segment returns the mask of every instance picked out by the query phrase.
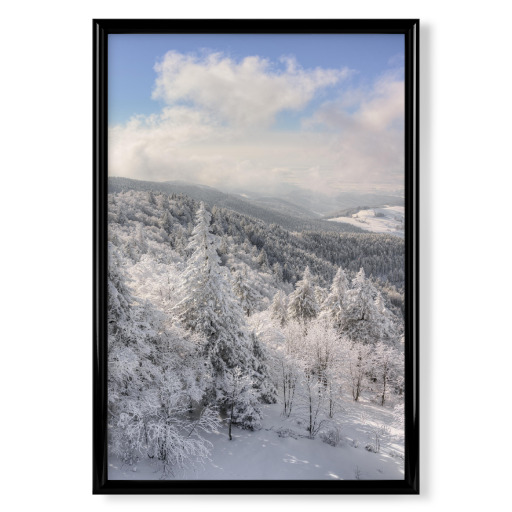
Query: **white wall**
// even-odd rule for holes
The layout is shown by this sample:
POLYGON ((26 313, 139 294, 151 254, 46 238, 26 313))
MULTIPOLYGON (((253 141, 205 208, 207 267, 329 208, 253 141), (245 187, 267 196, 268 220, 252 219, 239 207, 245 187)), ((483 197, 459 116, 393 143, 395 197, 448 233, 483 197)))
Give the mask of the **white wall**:
POLYGON ((2 337, 2 458, 0 464, 5 510, 33 510, 43 505, 54 510, 133 510, 148 505, 159 510, 178 510, 182 507, 243 507, 247 511, 276 506, 305 510, 322 505, 338 507, 357 505, 359 511, 449 508, 503 510, 512 461, 509 428, 510 393, 506 373, 510 362, 512 337, 508 327, 511 311, 508 238, 509 234, 511 100, 509 20, 504 2, 390 1, 340 2, 314 1, 310 7, 298 7, 297 2, 183 2, 184 8, 171 1, 81 1, 5 2, 2 11, 1 45, 2 195, 2 337), (422 310, 421 497, 223 497, 91 497, 91 241, 92 237, 91 100, 91 19, 95 17, 240 17, 421 18, 421 224, 422 310))

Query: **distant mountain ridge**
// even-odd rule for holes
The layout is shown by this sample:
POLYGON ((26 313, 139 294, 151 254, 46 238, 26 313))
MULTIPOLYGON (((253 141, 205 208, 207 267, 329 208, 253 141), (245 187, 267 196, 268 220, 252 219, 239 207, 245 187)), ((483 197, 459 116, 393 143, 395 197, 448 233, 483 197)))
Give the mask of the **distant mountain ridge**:
POLYGON ((283 184, 279 187, 273 187, 272 192, 252 191, 243 190, 239 188, 233 188, 225 187, 225 192, 233 194, 239 194, 252 200, 257 200, 270 197, 291 204, 308 211, 314 215, 325 216, 342 210, 364 206, 369 207, 379 207, 384 205, 395 206, 404 206, 404 196, 402 192, 396 191, 378 191, 378 190, 362 192, 349 190, 334 192, 327 194, 320 192, 301 188, 292 184, 283 184))
POLYGON ((349 233, 364 233, 362 229, 343 223, 334 223, 318 218, 318 215, 297 204, 276 198, 263 197, 251 199, 244 198, 240 195, 224 193, 217 189, 208 186, 191 184, 181 181, 154 182, 118 177, 108 177, 108 192, 119 192, 125 190, 153 191, 168 194, 184 194, 197 201, 202 201, 209 206, 216 206, 229 209, 241 214, 264 221, 269 224, 276 224, 289 231, 312 231, 349 233))
POLYGON ((260 206, 277 211, 281 213, 294 216, 298 218, 311 219, 320 219, 321 215, 311 210, 284 199, 268 196, 264 197, 248 198, 251 202, 260 206))

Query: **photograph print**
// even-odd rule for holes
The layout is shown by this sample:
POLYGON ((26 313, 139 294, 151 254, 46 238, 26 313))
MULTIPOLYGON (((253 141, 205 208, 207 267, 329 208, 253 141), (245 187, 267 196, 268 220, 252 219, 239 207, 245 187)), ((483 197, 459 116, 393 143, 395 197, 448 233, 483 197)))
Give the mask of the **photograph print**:
POLYGON ((108 33, 108 78, 106 122, 105 231, 105 336, 103 348, 106 398, 104 424, 106 482, 158 481, 160 485, 212 481, 349 481, 355 486, 364 481, 406 482, 406 402, 411 399, 406 362, 412 343, 406 252, 412 226, 406 125, 406 36, 403 31, 368 33, 108 33))

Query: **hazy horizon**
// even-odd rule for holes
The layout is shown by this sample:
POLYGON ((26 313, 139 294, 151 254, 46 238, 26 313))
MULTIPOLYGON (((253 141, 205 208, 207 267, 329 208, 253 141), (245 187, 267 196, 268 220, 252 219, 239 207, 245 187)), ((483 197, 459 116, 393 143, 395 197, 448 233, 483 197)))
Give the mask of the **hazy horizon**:
MULTIPOLYGON (((133 178, 128 176, 116 175, 109 175, 109 178, 115 178, 130 179, 138 181, 144 181, 163 184, 168 183, 178 183, 186 185, 206 187, 212 188, 228 194, 234 194, 243 195, 247 193, 251 193, 258 197, 268 196, 271 197, 281 197, 295 191, 307 192, 312 195, 325 196, 320 192, 315 192, 292 183, 282 183, 279 188, 273 188, 271 191, 267 190, 260 191, 254 188, 232 187, 226 183, 221 183, 215 186, 210 185, 189 179, 163 179, 161 180, 141 178, 133 178)), ((385 190, 374 188, 376 189, 344 190, 339 190, 337 195, 342 195, 346 194, 355 195, 379 194, 399 197, 404 198, 404 192, 403 188, 399 190, 385 190)))

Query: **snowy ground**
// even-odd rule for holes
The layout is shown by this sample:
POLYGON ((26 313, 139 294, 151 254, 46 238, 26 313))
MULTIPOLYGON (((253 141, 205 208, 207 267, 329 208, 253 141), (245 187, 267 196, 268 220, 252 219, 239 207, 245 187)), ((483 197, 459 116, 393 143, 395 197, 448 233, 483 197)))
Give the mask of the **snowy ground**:
POLYGON ((392 234, 404 238, 404 212, 405 210, 403 206, 385 206, 380 208, 374 208, 366 210, 362 210, 350 217, 339 217, 327 220, 338 222, 342 222, 350 224, 371 232, 379 233, 392 234))
MULTIPOLYGON (((265 417, 262 429, 256 432, 234 429, 232 442, 227 438, 227 427, 207 437, 213 444, 210 462, 195 470, 188 470, 175 475, 176 479, 214 480, 222 479, 237 480, 279 479, 288 480, 296 479, 313 480, 317 479, 366 480, 380 479, 395 480, 404 478, 403 433, 401 429, 390 427, 388 436, 381 443, 380 454, 366 451, 365 446, 374 441, 369 434, 372 428, 385 424, 389 426, 393 423, 392 410, 364 400, 360 403, 348 402, 343 405, 343 412, 338 413, 337 425, 342 428, 341 443, 336 447, 326 444, 318 437, 312 441, 304 436, 305 432, 295 419, 284 419, 280 416, 281 404, 264 406, 265 417)), ((116 457, 110 457, 109 462, 109 480, 156 480, 162 477, 161 469, 151 461, 140 461, 135 468, 122 465, 116 457)))

